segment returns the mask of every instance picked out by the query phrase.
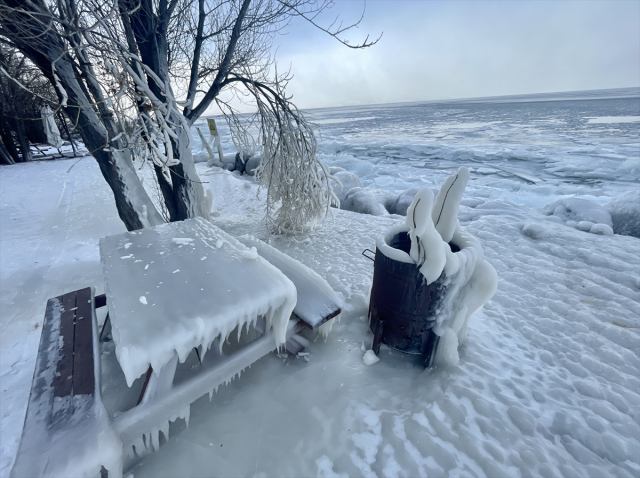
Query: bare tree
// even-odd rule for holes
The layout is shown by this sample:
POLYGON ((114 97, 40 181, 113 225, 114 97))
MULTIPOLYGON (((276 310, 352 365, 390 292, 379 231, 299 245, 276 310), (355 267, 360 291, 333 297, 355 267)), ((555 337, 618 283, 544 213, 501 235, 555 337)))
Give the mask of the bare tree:
POLYGON ((210 200, 206 198, 191 157, 189 128, 215 101, 229 117, 232 124, 240 124, 232 108, 220 98, 224 90, 246 93, 253 98, 261 126, 259 134, 264 163, 258 173, 268 192, 267 211, 270 219, 279 230, 293 231, 324 214, 333 199, 328 174, 316 160, 316 145, 313 132, 284 92, 288 76, 278 76, 271 53, 273 37, 294 17, 301 17, 351 48, 365 48, 378 40, 351 45, 340 36, 356 25, 320 27, 318 16, 332 6, 333 2, 321 0, 57 0, 48 4, 43 0, 0 0, 0 38, 17 47, 38 66, 56 88, 65 111, 77 126, 87 146, 98 162, 114 193, 121 217, 130 230, 162 220, 136 176, 130 157, 132 153, 150 160, 171 221, 209 214, 210 200), (135 125, 131 132, 122 126, 132 120, 135 125))
POLYGON ((30 143, 46 143, 46 137, 40 113, 41 107, 45 105, 53 105, 57 103, 57 98, 51 86, 30 61, 13 48, 0 44, 0 136, 2 143, 0 150, 1 162, 5 164, 27 161, 32 159, 30 143))
MULTIPOLYGON (((72 48, 70 38, 65 32, 65 27, 72 25, 61 12, 49 8, 43 0, 1 0, 0 5, 0 38, 6 43, 17 48, 35 64, 56 89, 60 104, 79 132, 86 146, 98 163, 102 173, 112 190, 119 215, 129 230, 137 229, 150 225, 159 224, 163 221, 138 178, 128 151, 122 149, 122 143, 119 138, 119 129, 106 103, 103 91, 92 69, 92 64, 84 58, 82 45, 77 49, 72 48)), ((72 5, 73 0, 68 0, 67 6, 72 5)))

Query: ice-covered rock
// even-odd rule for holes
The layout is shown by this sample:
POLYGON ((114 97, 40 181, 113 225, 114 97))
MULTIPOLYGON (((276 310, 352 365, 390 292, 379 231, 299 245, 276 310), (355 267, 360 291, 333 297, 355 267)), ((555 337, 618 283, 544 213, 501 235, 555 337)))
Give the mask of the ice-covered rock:
POLYGON ((238 152, 235 157, 234 170, 239 172, 241 175, 244 171, 245 173, 246 166, 246 162, 248 159, 247 155, 243 155, 238 152))
POLYGON ((232 171, 235 167, 235 161, 236 153, 228 153, 223 155, 221 165, 218 157, 217 156, 207 161, 207 166, 211 167, 214 166, 221 167, 228 170, 232 171))
POLYGON ((193 159, 194 163, 208 162, 210 159, 209 154, 206 152, 201 152, 203 151, 196 153, 193 154, 193 159))
POLYGON ((394 201, 391 202, 388 210, 390 214, 406 215, 409 206, 413 200, 420 187, 415 187, 404 191, 397 196, 394 201))
POLYGON ((333 184, 333 190, 336 195, 340 201, 341 205, 343 203, 348 192, 354 188, 362 188, 362 182, 358 176, 348 171, 338 168, 339 170, 334 173, 330 171, 330 174, 334 176, 341 184, 341 186, 337 184, 333 184))
POLYGON ((613 228, 605 224, 594 224, 589 231, 590 232, 594 234, 605 235, 613 235, 614 233, 613 228))
POLYGON ((260 155, 255 155, 250 157, 247 161, 245 165, 245 171, 248 175, 252 176, 255 175, 255 171, 258 166, 259 166, 261 159, 260 155))
POLYGON ((543 212, 548 215, 554 215, 559 217, 569 225, 568 221, 574 221, 579 224, 582 221, 588 221, 594 224, 605 224, 612 226, 612 219, 610 213, 604 208, 593 202, 586 199, 574 197, 560 199, 548 204, 544 207, 543 212))
POLYGON ((611 217, 613 230, 616 234, 632 236, 640 239, 640 189, 624 193, 618 196, 608 203, 605 207, 611 217))
POLYGON ((376 363, 380 361, 380 358, 372 351, 374 350, 368 350, 364 353, 363 358, 363 363, 368 366, 376 363))
POLYGON ((373 190, 364 188, 357 187, 351 189, 346 195, 344 201, 341 202, 341 209, 349 210, 355 212, 377 216, 387 215, 388 213, 384 205, 380 203, 378 198, 373 190))
POLYGON ((542 225, 534 223, 530 223, 523 226, 522 233, 526 236, 532 239, 537 240, 545 238, 547 235, 546 229, 542 225))
POLYGON ((590 221, 579 221, 576 227, 579 230, 586 232, 590 232, 592 228, 594 225, 594 223, 590 221))

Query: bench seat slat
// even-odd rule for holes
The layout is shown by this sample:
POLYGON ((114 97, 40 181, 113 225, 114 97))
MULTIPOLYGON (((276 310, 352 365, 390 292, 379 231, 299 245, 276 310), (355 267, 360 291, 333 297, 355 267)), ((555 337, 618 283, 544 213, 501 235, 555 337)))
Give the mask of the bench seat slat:
POLYGON ((65 397, 72 394, 73 386, 73 351, 75 334, 74 325, 75 292, 58 297, 62 305, 60 321, 60 335, 62 338, 62 347, 60 351, 60 357, 56 367, 56 375, 53 382, 54 394, 55 397, 65 397))
POLYGON ((77 291, 76 297, 75 324, 74 359, 73 384, 73 395, 93 395, 95 388, 94 366, 86 366, 93 363, 92 317, 91 289, 87 288, 77 291))

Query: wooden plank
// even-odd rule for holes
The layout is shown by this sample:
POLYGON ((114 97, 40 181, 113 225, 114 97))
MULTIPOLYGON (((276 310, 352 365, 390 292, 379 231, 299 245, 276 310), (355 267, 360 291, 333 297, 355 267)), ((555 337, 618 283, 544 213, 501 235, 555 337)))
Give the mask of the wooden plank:
POLYGON ((106 306, 106 294, 103 294, 95 296, 94 301, 94 306, 96 309, 99 308, 106 306))
POLYGON ((76 291, 75 330, 73 378, 73 395, 93 395, 95 387, 94 360, 93 349, 92 323, 93 303, 91 295, 91 288, 87 288, 76 291))
POLYGON ((62 336, 62 347, 60 350, 59 360, 56 369, 56 375, 53 381, 54 397, 63 397, 72 395, 73 387, 73 354, 75 333, 74 330, 75 326, 74 322, 76 302, 76 293, 72 292, 59 297, 62 304, 62 310, 60 322, 60 336, 62 336))

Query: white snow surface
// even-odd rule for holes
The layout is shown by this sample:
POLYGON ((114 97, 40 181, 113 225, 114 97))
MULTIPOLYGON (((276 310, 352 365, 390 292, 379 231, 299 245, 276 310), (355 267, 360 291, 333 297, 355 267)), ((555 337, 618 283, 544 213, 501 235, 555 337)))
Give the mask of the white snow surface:
MULTIPOLYGON (((168 441, 133 470, 134 477, 219 476, 524 476, 636 477, 640 471, 640 240, 633 236, 586 234, 541 211, 548 202, 576 195, 603 206, 616 197, 636 189, 640 173, 639 137, 633 123, 591 124, 576 118, 639 114, 619 101, 519 103, 512 117, 505 106, 395 107, 386 106, 314 111, 315 119, 378 118, 339 124, 322 134, 323 161, 357 174, 365 187, 386 189, 397 195, 413 187, 436 187, 460 166, 477 167, 510 165, 508 169, 544 179, 532 184, 511 173, 472 174, 458 215, 462 227, 478 240, 499 278, 496 294, 471 320, 457 366, 441 365, 428 372, 411 358, 382 347, 379 361, 373 368, 363 365, 361 343, 372 344, 366 321, 367 302, 373 267, 360 253, 393 226, 404 227, 403 218, 365 215, 337 209, 320 230, 293 238, 271 237, 270 245, 305 264, 325 279, 344 301, 343 314, 328 340, 311 342, 306 360, 269 355, 253 365, 240 379, 191 405, 189 427, 180 419, 170 425, 168 441), (428 121, 403 120, 403 110, 427 115, 428 121)), ((21 433, 47 299, 91 284, 104 291, 98 247, 98 238, 124 232, 108 188, 92 158, 84 159, 67 173, 74 160, 39 162, 0 167, 0 412, 0 477, 9 475, 21 433)), ((264 197, 256 199, 256 185, 231 173, 199 164, 195 167, 207 190, 213 191, 213 222, 234 237, 246 234, 268 240, 262 224, 264 197)), ((227 129, 220 127, 224 147, 228 149, 227 129)))
POLYGON ((194 347, 202 346, 203 355, 217 337, 221 337, 220 348, 231 332, 247 327, 261 316, 266 317, 268 328, 273 328, 276 345, 284 344, 287 322, 296 303, 296 289, 292 282, 270 263, 258 256, 255 247, 249 248, 205 219, 196 218, 106 237, 99 241, 116 355, 129 386, 151 366, 158 371, 177 354, 183 363, 194 347), (132 254, 124 259, 121 254, 128 242, 133 244, 126 250, 132 254), (225 241, 223 247, 216 247, 219 240, 225 241))

